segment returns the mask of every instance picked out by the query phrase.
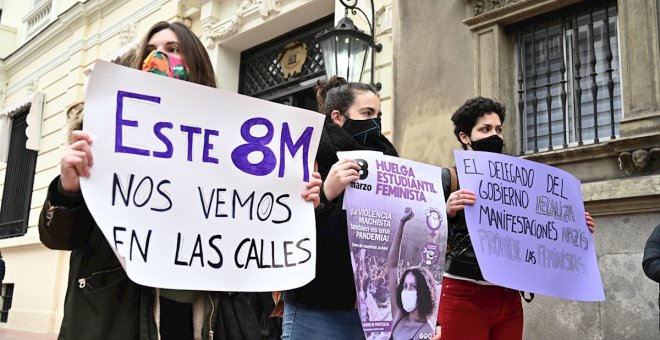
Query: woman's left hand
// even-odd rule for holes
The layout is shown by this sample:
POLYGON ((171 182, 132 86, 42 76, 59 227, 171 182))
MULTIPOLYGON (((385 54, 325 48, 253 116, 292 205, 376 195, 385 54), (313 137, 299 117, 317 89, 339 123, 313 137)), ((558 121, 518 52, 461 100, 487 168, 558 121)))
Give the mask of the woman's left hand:
POLYGON ((593 234, 595 232, 596 226, 594 221, 589 212, 585 212, 586 223, 590 232, 593 234))
POLYGON ((306 186, 306 191, 301 193, 301 197, 308 202, 312 202, 315 208, 320 205, 320 187, 322 184, 321 175, 317 172, 313 172, 312 177, 306 186))

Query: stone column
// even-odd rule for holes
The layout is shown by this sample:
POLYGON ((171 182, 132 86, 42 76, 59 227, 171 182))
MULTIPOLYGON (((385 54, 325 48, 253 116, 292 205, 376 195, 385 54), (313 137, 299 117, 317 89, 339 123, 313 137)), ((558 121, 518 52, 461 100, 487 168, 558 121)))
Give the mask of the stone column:
POLYGON ((657 133, 660 129, 660 60, 658 8, 660 1, 654 0, 642 0, 636 1, 618 0, 618 7, 620 46, 620 59, 623 96, 623 119, 621 123, 621 137, 629 137, 657 133))

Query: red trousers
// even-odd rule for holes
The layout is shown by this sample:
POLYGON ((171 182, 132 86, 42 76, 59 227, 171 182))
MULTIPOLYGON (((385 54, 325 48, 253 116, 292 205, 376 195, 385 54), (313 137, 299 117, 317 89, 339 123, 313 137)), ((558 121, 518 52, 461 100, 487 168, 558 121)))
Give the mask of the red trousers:
POLYGON ((519 291, 498 286, 481 285, 470 281, 460 280, 444 277, 443 281, 438 316, 438 322, 441 327, 441 340, 448 340, 460 339, 469 340, 515 340, 522 339, 523 321, 523 312, 519 291))

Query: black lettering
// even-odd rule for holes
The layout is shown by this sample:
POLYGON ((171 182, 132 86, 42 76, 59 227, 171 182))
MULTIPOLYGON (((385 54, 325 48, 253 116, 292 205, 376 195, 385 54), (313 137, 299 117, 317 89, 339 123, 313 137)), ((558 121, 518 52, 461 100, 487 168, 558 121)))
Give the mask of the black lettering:
POLYGON ((123 242, 118 240, 117 237, 117 231, 126 231, 126 228, 118 226, 114 226, 113 229, 113 235, 115 247, 115 250, 118 250, 118 245, 120 244, 124 244, 123 242))
POLYGON ((303 260, 298 262, 298 264, 302 264, 305 263, 311 259, 312 255, 311 251, 310 251, 302 246, 302 243, 310 240, 309 238, 305 238, 301 240, 300 240, 296 243, 296 247, 301 250, 307 253, 307 258, 303 260))
POLYGON ((158 193, 168 201, 168 205, 164 208, 158 208, 152 207, 151 210, 153 211, 162 212, 170 210, 172 207, 172 201, 167 193, 161 189, 161 185, 168 184, 172 183, 168 180, 162 180, 158 185, 156 189, 157 189, 158 193))
MULTIPOLYGON (((275 253, 275 242, 273 241, 271 241, 271 245, 272 265, 273 268, 280 268, 284 267, 284 266, 280 264, 276 264, 275 253)), ((270 268, 270 266, 267 267, 270 268)))
POLYGON ((246 202, 242 202, 237 191, 235 190, 233 191, 232 210, 232 218, 236 219, 236 212, 237 200, 238 202, 239 206, 244 207, 249 203, 249 219, 251 220, 253 219, 252 214, 254 198, 255 192, 252 192, 245 201, 246 202))
POLYGON ((221 268, 223 263, 223 258, 222 254, 220 250, 216 244, 215 245, 213 241, 222 239, 222 235, 214 235, 209 239, 208 243, 211 248, 215 251, 218 256, 218 260, 216 263, 210 262, 212 261, 207 261, 207 264, 211 267, 215 269, 221 268))
POLYGON ((133 196, 133 202, 136 207, 141 207, 147 204, 150 199, 153 191, 154 185, 153 181, 150 176, 146 176, 139 182, 135 190, 135 192, 133 196), (142 187, 142 184, 146 181, 144 180, 148 180, 149 185, 148 190, 148 194, 141 204, 136 201, 137 196, 143 196, 139 194, 142 187))
POLYGON ((132 262, 133 246, 135 244, 142 258, 145 263, 147 262, 148 249, 150 240, 151 232, 153 231, 149 230, 148 229, 147 235, 144 246, 144 250, 140 244, 136 233, 135 230, 132 230, 131 237, 129 255, 129 260, 131 260, 132 262))
POLYGON ((251 242, 250 247, 248 251, 248 256, 245 265, 245 269, 248 269, 249 264, 252 260, 256 261, 257 265, 257 268, 261 268, 258 252, 256 245, 256 243, 254 239, 252 239, 251 242))
POLYGON ((203 253, 202 246, 201 235, 198 234, 195 243, 193 250, 188 266, 191 266, 194 258, 197 257, 199 258, 201 266, 204 267, 203 253))
POLYGON ((130 199, 130 194, 134 178, 134 174, 130 174, 129 179, 128 189, 126 194, 124 194, 124 190, 122 188, 121 182, 117 174, 113 172, 113 181, 112 200, 112 204, 114 207, 115 203, 117 189, 119 189, 120 194, 125 205, 128 206, 130 199))
POLYGON ((293 252, 288 251, 288 246, 293 244, 293 242, 291 241, 285 241, 283 245, 284 249, 284 262, 286 267, 296 266, 295 265, 295 263, 289 263, 288 259, 291 254, 292 256, 293 252))
POLYGON ((182 236, 180 232, 178 233, 177 234, 177 243, 175 255, 175 259, 174 264, 177 265, 187 266, 188 264, 187 262, 179 260, 179 254, 181 246, 182 238, 182 236))
POLYGON ((247 266, 240 263, 239 264, 238 256, 240 252, 240 251, 245 243, 250 242, 251 239, 249 238, 244 238, 239 244, 235 252, 234 258, 236 267, 239 268, 243 268, 247 266))
POLYGON ((268 219, 272 212, 274 204, 274 196, 271 192, 266 192, 262 197, 259 202, 257 206, 257 216, 260 221, 264 221, 268 219), (262 218, 262 213, 266 215, 262 218))
POLYGON ((198 190, 201 203, 202 203, 202 207, 205 218, 208 219, 209 217, 211 206, 211 202, 216 192, 215 189, 212 189, 212 193, 207 206, 205 203, 204 195, 201 187, 198 186, 198 190))
POLYGON ((229 215, 218 212, 220 211, 220 206, 225 204, 226 202, 220 198, 222 198, 221 192, 222 193, 226 192, 226 188, 217 188, 216 190, 215 188, 216 194, 216 202, 215 213, 215 217, 226 217, 229 215))
POLYGON ((280 196, 276 199, 276 203, 283 207, 287 210, 287 214, 285 218, 281 220, 273 220, 273 223, 278 224, 284 223, 289 221, 291 218, 292 214, 291 210, 282 200, 289 197, 291 195, 285 194, 280 196))

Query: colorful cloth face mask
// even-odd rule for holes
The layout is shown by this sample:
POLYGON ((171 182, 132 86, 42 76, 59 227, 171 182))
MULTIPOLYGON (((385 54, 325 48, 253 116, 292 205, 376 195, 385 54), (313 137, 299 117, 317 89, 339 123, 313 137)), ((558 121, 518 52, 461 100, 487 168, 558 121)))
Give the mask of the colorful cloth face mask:
POLYGON ((178 79, 187 80, 190 72, 188 67, 185 62, 181 59, 156 50, 153 50, 145 59, 143 62, 142 70, 145 71, 178 79))

